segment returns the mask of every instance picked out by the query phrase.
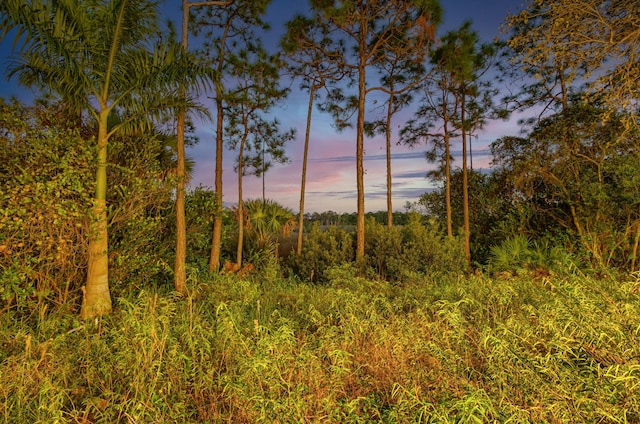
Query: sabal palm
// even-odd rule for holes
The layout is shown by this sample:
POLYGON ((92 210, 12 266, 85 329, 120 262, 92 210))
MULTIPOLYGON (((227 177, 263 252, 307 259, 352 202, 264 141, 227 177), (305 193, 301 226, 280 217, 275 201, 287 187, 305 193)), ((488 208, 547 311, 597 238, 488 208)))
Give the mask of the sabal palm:
POLYGON ((292 211, 271 200, 253 199, 243 203, 247 211, 247 228, 251 234, 255 237, 257 247, 263 249, 276 248, 275 243, 280 235, 287 236, 295 226, 295 217, 292 211))
POLYGON ((156 117, 175 108, 186 108, 187 101, 176 94, 180 83, 190 85, 200 80, 198 75, 186 72, 188 63, 178 43, 150 44, 148 39, 157 40, 157 17, 156 2, 151 0, 1 0, 0 7, 3 31, 0 40, 13 28, 17 31, 16 42, 23 41, 17 60, 8 71, 10 76, 16 75, 21 83, 43 89, 55 94, 79 115, 85 113, 96 122, 97 165, 94 204, 91 212, 92 226, 89 249, 88 272, 80 316, 87 318, 110 312, 111 308, 108 280, 108 259, 106 198, 107 184, 107 142, 114 133, 143 127, 148 124, 152 112, 156 117), (108 117, 117 111, 123 119, 115 126, 109 126, 108 117))

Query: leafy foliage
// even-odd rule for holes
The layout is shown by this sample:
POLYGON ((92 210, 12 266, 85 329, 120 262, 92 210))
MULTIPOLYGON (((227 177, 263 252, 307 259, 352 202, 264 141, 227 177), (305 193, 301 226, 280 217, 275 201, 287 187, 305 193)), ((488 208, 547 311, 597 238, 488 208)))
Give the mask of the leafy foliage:
POLYGON ((521 105, 529 106, 542 101, 546 103, 563 102, 566 108, 567 93, 582 85, 587 97, 607 105, 609 111, 626 111, 623 121, 627 128, 638 127, 639 59, 637 46, 639 21, 637 4, 630 8, 624 2, 591 0, 576 2, 569 0, 551 0, 547 1, 528 1, 520 12, 512 15, 508 19, 511 36, 507 43, 510 49, 510 62, 520 71, 535 77, 536 81, 521 87, 521 92, 512 99, 521 105))
MULTIPOLYGON (((486 263, 490 247, 509 237, 514 233, 526 232, 528 228, 520 222, 517 207, 522 206, 519 202, 511 202, 509 185, 504 181, 504 176, 496 172, 486 173, 475 171, 469 171, 468 176, 470 209, 474 212, 470 215, 471 243, 472 260, 478 264, 486 263)), ((418 203, 424 210, 426 214, 436 220, 439 225, 444 229, 447 222, 446 193, 446 187, 440 186, 435 190, 424 194, 419 198, 418 203)), ((463 177, 461 169, 457 169, 451 176, 451 191, 452 227, 456 229, 453 235, 459 235, 463 228, 463 198, 462 193, 463 177)))
POLYGON ((0 99, 0 296, 4 310, 16 307, 25 312, 31 312, 50 303, 64 305, 73 300, 86 271, 86 233, 88 222, 87 212, 91 202, 90 170, 93 165, 94 150, 81 138, 80 131, 64 125, 64 114, 40 106, 25 108, 15 102, 6 103, 0 99), (51 126, 50 122, 56 122, 59 126, 51 126))
POLYGON ((529 205, 533 214, 533 218, 545 223, 546 230, 553 225, 575 236, 593 263, 598 266, 628 266, 632 255, 635 222, 640 218, 640 210, 638 186, 633 184, 640 173, 638 134, 633 131, 625 131, 619 116, 607 116, 607 110, 577 101, 570 105, 562 112, 540 121, 529 135, 523 138, 506 137, 493 143, 492 148, 495 163, 513 188, 512 198, 529 205))
POLYGON ((340 227, 332 226, 325 230, 321 229, 317 223, 314 223, 305 238, 304 248, 300 257, 290 257, 291 267, 294 273, 306 281, 313 282, 324 283, 328 282, 327 270, 332 267, 353 261, 355 252, 353 245, 353 235, 340 227))
MULTIPOLYGON (((95 149, 84 137, 90 132, 73 121, 67 121, 63 110, 39 104, 31 108, 2 102, 0 106, 0 167, 2 194, 0 201, 0 269, 2 273, 2 296, 6 308, 19 307, 31 312, 46 304, 75 308, 81 285, 86 276, 87 237, 91 220, 88 214, 93 193, 91 179, 95 149)), ((109 261, 113 268, 112 276, 115 292, 120 293, 147 285, 151 280, 162 285, 170 276, 171 271, 167 264, 171 251, 171 233, 166 230, 167 222, 165 218, 171 211, 171 181, 164 178, 166 170, 162 168, 165 153, 162 141, 152 134, 125 137, 113 136, 109 158, 110 162, 109 177, 114 189, 109 193, 108 223, 111 232, 109 261)))
POLYGON ((460 238, 450 238, 443 235, 436 223, 432 221, 425 225, 422 221, 422 215, 412 214, 409 218, 409 222, 401 227, 388 227, 378 223, 371 219, 367 222, 366 231, 367 242, 365 249, 368 264, 378 277, 391 281, 406 281, 430 275, 436 275, 449 272, 455 273, 464 271, 466 267, 460 238))
POLYGON ((162 167, 165 150, 161 134, 144 133, 134 136, 112 136, 109 154, 110 167, 107 175, 113 189, 108 193, 108 217, 110 236, 109 245, 110 253, 109 257, 114 294, 118 296, 124 291, 142 289, 152 281, 156 284, 162 285, 171 280, 173 271, 169 265, 175 245, 172 222, 168 219, 174 209, 172 198, 173 180, 165 177, 167 170, 162 167))

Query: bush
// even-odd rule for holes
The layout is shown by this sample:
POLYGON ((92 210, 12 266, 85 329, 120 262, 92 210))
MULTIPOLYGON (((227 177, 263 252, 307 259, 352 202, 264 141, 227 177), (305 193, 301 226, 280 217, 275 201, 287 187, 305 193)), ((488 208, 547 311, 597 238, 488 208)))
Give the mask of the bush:
POLYGON ((365 229, 365 252, 368 264, 379 277, 391 281, 408 281, 420 276, 464 271, 466 267, 464 259, 462 242, 458 237, 449 239, 443 235, 435 222, 430 222, 426 225, 422 223, 422 216, 418 214, 411 214, 406 225, 399 227, 393 227, 389 228, 372 220, 367 221, 365 229))
POLYGON ((297 257, 293 255, 289 258, 290 267, 295 274, 302 279, 309 282, 326 283, 329 281, 327 270, 331 267, 354 261, 355 253, 353 239, 353 235, 341 228, 332 226, 325 230, 320 229, 317 223, 314 223, 305 238, 303 249, 301 257, 297 257))
MULTIPOLYGON (((191 265, 196 267, 201 270, 208 270, 211 248, 215 206, 215 192, 202 186, 189 190, 185 194, 185 206, 187 241, 187 251, 186 262, 191 265)), ((171 236, 171 240, 175 242, 175 204, 172 204, 167 231, 171 236)), ((224 209, 223 242, 224 246, 230 237, 229 231, 225 231, 231 224, 231 219, 228 215, 228 211, 224 209)))
POLYGON ((401 256, 403 239, 400 227, 396 226, 390 228, 385 225, 378 222, 373 218, 368 218, 365 224, 365 249, 366 263, 378 277, 384 279, 397 280, 402 272, 402 260, 401 256))
POLYGON ((3 309, 16 307, 25 311, 31 310, 38 304, 65 304, 78 289, 85 276, 87 257, 85 236, 88 222, 86 213, 91 204, 91 180, 94 151, 76 129, 48 126, 45 122, 56 121, 46 110, 24 108, 16 103, 6 104, 0 100, 0 299, 3 309))
POLYGON ((114 297, 120 296, 123 291, 138 290, 148 286, 149 281, 153 281, 157 284, 167 284, 172 282, 173 263, 172 259, 175 243, 171 228, 175 227, 175 220, 168 219, 174 204, 172 197, 172 182, 162 178, 162 171, 154 160, 160 148, 160 142, 152 137, 112 137, 110 144, 110 164, 108 178, 107 202, 109 209, 109 260, 111 285, 114 297), (131 145, 136 145, 136 149, 131 149, 131 145))

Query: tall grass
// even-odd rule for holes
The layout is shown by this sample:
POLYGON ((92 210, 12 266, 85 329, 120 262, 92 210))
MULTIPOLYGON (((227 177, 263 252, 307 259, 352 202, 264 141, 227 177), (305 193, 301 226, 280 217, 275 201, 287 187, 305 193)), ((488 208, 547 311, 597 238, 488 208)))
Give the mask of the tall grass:
POLYGON ((401 285, 355 277, 355 270, 345 267, 328 271, 329 284, 318 286, 280 279, 191 276, 191 293, 183 300, 166 293, 143 291, 118 300, 116 313, 92 322, 79 322, 65 312, 45 311, 28 319, 7 310, 0 315, 0 423, 58 422, 106 423, 233 422, 328 422, 508 422, 517 423, 640 422, 640 280, 638 276, 618 280, 595 280, 584 276, 546 277, 533 280, 515 277, 503 282, 483 276, 453 277, 401 285))

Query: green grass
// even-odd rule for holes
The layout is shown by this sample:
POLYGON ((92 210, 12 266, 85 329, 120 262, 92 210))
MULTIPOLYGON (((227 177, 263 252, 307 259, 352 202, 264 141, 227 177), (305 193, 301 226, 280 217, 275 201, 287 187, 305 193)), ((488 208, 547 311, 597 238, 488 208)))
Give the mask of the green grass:
POLYGON ((276 423, 459 422, 640 423, 640 279, 638 275, 617 280, 596 280, 583 276, 531 278, 517 277, 502 281, 482 276, 458 277, 400 285, 357 278, 346 268, 330 272, 332 283, 321 287, 255 275, 243 281, 230 276, 191 278, 191 294, 184 300, 170 294, 144 291, 117 300, 114 314, 91 322, 81 322, 66 311, 39 311, 27 317, 8 310, 0 316, 0 422, 12 423, 59 422, 98 423, 253 422, 276 423))

